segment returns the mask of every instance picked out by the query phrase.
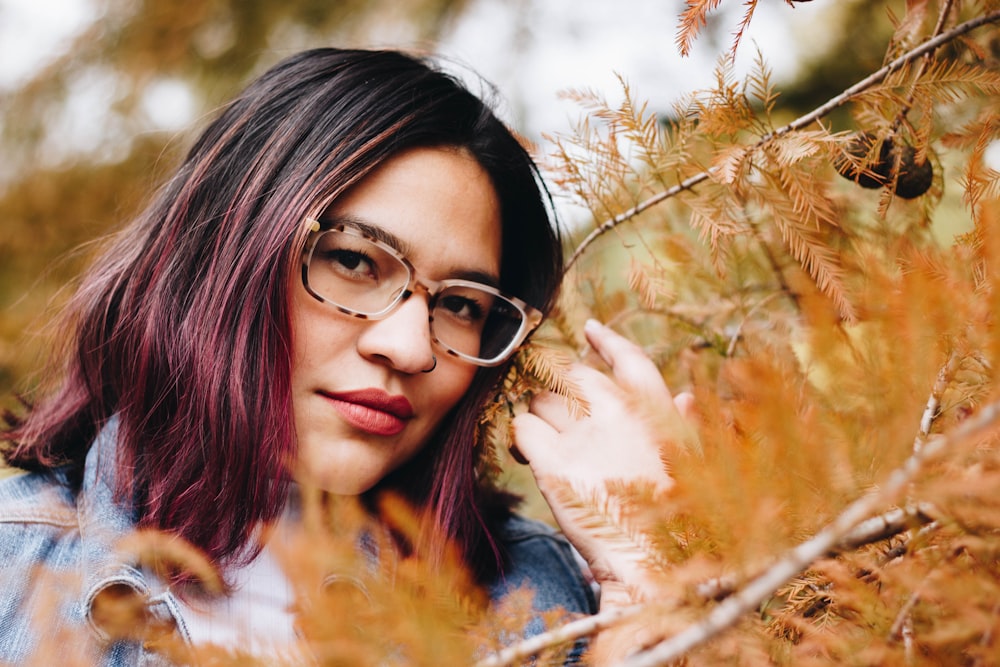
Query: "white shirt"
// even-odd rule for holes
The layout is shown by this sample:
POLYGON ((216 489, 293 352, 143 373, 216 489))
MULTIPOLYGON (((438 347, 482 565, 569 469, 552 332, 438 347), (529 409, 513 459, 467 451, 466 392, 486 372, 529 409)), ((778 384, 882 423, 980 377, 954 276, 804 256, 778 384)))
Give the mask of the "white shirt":
MULTIPOLYGON (((259 555, 248 565, 226 571, 225 578, 230 587, 227 595, 209 596, 174 596, 178 603, 180 616, 194 645, 210 644, 226 649, 264 656, 289 656, 298 652, 292 607, 295 598, 293 588, 281 565, 281 554, 287 562, 291 532, 290 524, 296 520, 290 516, 299 512, 287 507, 259 555)), ((154 572, 146 571, 146 575, 155 595, 166 590, 166 584, 154 572)))

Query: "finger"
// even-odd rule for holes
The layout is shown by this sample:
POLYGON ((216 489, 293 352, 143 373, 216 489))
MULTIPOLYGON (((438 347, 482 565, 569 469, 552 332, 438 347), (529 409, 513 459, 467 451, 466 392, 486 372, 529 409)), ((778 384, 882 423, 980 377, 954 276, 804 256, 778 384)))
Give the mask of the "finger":
POLYGON ((529 465, 529 461, 514 441, 509 446, 508 450, 515 462, 521 465, 529 465))
POLYGON ((668 400, 672 397, 657 367, 641 348, 592 318, 585 323, 584 331, 588 341, 595 350, 612 370, 614 377, 623 388, 649 396, 657 400, 668 400))
POLYGON ((697 409, 694 395, 690 392, 681 392, 674 396, 674 403, 678 411, 685 419, 692 420, 696 419, 697 415, 697 409))
POLYGON ((674 425, 673 432, 677 434, 677 442, 692 452, 702 452, 697 426, 700 416, 694 393, 685 391, 677 394, 673 399, 673 403, 680 418, 674 425))
POLYGON ((557 431, 561 432, 567 429, 575 419, 571 413, 569 404, 565 398, 549 391, 544 391, 532 397, 529 406, 529 412, 543 420, 557 431))
POLYGON ((547 458, 551 457, 555 449, 553 445, 559 437, 558 432, 546 421, 531 413, 523 413, 512 419, 512 425, 515 448, 527 464, 531 465, 533 469, 537 466, 544 466, 547 458))

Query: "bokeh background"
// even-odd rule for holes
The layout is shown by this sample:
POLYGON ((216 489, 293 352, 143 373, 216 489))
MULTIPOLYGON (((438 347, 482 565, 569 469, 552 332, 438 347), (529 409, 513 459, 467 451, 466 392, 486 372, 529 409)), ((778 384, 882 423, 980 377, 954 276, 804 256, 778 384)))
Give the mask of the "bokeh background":
MULTIPOLYGON (((580 112, 559 93, 570 88, 596 91, 613 101, 621 97, 620 74, 638 97, 666 118, 684 94, 712 85, 716 63, 728 52, 744 3, 724 1, 686 57, 674 43, 683 0, 31 0, 0 0, 0 252, 0 408, 15 405, 15 392, 26 392, 41 379, 34 373, 44 358, 46 325, 89 256, 93 241, 128 219, 175 164, 204 120, 252 77, 295 50, 322 45, 399 47, 440 54, 457 74, 475 81, 477 73, 498 88, 501 115, 545 154, 548 136, 568 129, 580 112)), ((826 0, 790 3, 785 0, 762 0, 735 57, 734 74, 743 73, 760 54, 775 73, 782 113, 790 118, 821 103, 880 65, 892 27, 890 15, 904 13, 904 1, 826 0)), ((586 214, 567 207, 560 212, 566 225, 586 224, 586 214)))

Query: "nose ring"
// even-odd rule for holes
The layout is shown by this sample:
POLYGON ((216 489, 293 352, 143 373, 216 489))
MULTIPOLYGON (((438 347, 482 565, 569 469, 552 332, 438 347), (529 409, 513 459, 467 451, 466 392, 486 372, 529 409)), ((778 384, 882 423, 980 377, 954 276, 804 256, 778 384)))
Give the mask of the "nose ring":
POLYGON ((432 365, 430 368, 420 371, 423 373, 429 373, 435 370, 437 363, 437 359, 436 355, 432 355, 433 361, 432 365))

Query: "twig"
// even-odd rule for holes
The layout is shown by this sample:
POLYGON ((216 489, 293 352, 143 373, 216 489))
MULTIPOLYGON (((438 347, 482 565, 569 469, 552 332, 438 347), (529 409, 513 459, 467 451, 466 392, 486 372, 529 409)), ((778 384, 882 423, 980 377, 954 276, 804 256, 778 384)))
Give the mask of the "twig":
POLYGON ((931 533, 938 530, 942 525, 936 520, 932 520, 900 543, 894 546, 879 556, 878 560, 879 566, 885 566, 905 556, 910 550, 915 539, 927 537, 931 533))
POLYGON ((989 23, 1000 21, 1000 10, 969 20, 925 42, 897 58, 812 111, 765 136, 758 142, 758 146, 773 138, 804 127, 821 118, 848 101, 853 97, 885 79, 888 75, 925 54, 932 52, 949 41, 989 23))
POLYGON ((833 553, 851 550, 895 536, 917 525, 925 525, 932 524, 935 520, 925 504, 917 507, 897 508, 872 518, 864 520, 847 533, 835 546, 833 553))
POLYGON ((920 591, 918 590, 912 594, 900 610, 890 630, 889 637, 890 641, 903 642, 904 657, 907 665, 914 664, 914 650, 912 610, 920 599, 920 591))
MULTIPOLYGON (((858 94, 881 82, 890 74, 905 65, 935 50, 949 41, 989 23, 1000 21, 1000 10, 972 19, 936 36, 897 58, 815 109, 784 126, 763 136, 753 147, 758 148, 776 138, 785 134, 805 127, 828 114, 858 94)), ((566 268, 570 268, 596 239, 617 226, 659 203, 695 186, 709 178, 718 168, 710 167, 651 197, 607 220, 588 234, 581 242, 567 261, 566 268)))
POLYGON ((779 285, 779 293, 786 295, 796 311, 801 312, 800 296, 793 290, 786 277, 782 266, 772 249, 770 244, 760 232, 756 225, 751 225, 748 231, 762 251, 779 285))
POLYGON ((981 435, 989 428, 995 428, 1000 418, 1000 401, 985 406, 974 416, 965 421, 950 434, 929 439, 889 476, 883 486, 876 492, 858 499, 850 505, 825 528, 810 539, 791 550, 787 555, 737 593, 720 603, 700 622, 689 626, 683 631, 621 663, 621 667, 660 667, 679 657, 729 628, 748 612, 756 608, 779 588, 833 548, 879 506, 899 494, 919 473, 924 463, 950 446, 981 435))
POLYGON ((507 667, 539 653, 544 649, 591 635, 635 616, 648 608, 645 604, 636 604, 626 607, 618 607, 573 621, 504 649, 477 662, 473 667, 507 667))
POLYGON ((940 413, 940 405, 941 399, 959 365, 961 358, 957 353, 953 352, 945 365, 940 369, 921 418, 919 430, 914 442, 914 451, 918 450, 929 435, 934 421, 940 413))
POLYGON ((902 635, 904 646, 904 653, 907 664, 914 664, 915 653, 913 635, 913 622, 912 617, 907 616, 902 629, 902 635))
POLYGON ((749 309, 745 315, 741 320, 735 331, 731 337, 726 352, 726 357, 731 357, 734 355, 736 346, 741 338, 743 329, 745 325, 756 312, 770 301, 784 293, 785 292, 773 292, 762 299, 749 309))
POLYGON ((912 610, 920 598, 919 592, 914 592, 909 598, 900 610, 889 632, 889 638, 894 641, 905 640, 905 627, 909 618, 912 610))
POLYGON ((916 591, 906 602, 896 615, 896 620, 892 622, 892 627, 889 631, 889 640, 898 641, 903 638, 903 627, 912 610, 920 599, 920 593, 916 591))
POLYGON ((939 13, 938 21, 932 34, 936 35, 940 34, 943 29, 948 16, 951 12, 954 5, 954 0, 946 0, 943 4, 942 8, 939 13))
MULTIPOLYGON (((988 647, 991 645, 993 638, 994 626, 988 626, 980 639, 979 644, 980 647, 988 647)), ((972 664, 972 667, 979 667, 984 664, 982 654, 977 656, 972 664)), ((997 616, 1000 612, 1000 603, 996 603, 991 610, 991 616, 997 616)))
POLYGON ((712 167, 704 171, 694 175, 667 189, 650 197, 629 209, 607 220, 598 227, 591 231, 578 246, 565 265, 567 269, 572 266, 588 246, 597 238, 622 223, 632 218, 655 205, 680 193, 691 188, 709 178, 718 168, 712 167))
MULTIPOLYGON (((507 648, 476 663, 474 667, 506 667, 538 653, 547 648, 590 635, 629 619, 649 609, 648 605, 637 604, 629 607, 612 609, 568 623, 507 648)), ((927 524, 934 520, 921 506, 916 508, 894 509, 861 522, 845 535, 834 548, 833 552, 852 549, 897 535, 915 524, 927 524)), ((720 600, 733 594, 737 587, 736 579, 716 578, 699 585, 695 590, 697 595, 706 600, 720 600)))
MULTIPOLYGON (((639 604, 626 608, 617 608, 568 623, 548 632, 540 634, 503 650, 476 663, 475 667, 506 667, 550 647, 587 636, 626 620, 648 609, 648 605, 639 604)), ((921 505, 916 507, 894 509, 861 522, 838 542, 831 553, 853 549, 897 535, 915 524, 928 524, 933 522, 933 510, 921 505)), ((697 595, 706 600, 720 600, 733 594, 738 585, 737 579, 717 578, 698 585, 695 590, 697 595)))
MULTIPOLYGON (((890 510, 880 515, 862 521, 845 535, 825 556, 832 557, 839 553, 856 549, 863 546, 884 540, 897 535, 916 525, 929 525, 934 523, 934 512, 925 503, 916 507, 898 508, 890 510)), ((706 600, 719 601, 737 592, 740 580, 728 577, 720 577, 700 583, 695 589, 698 596, 706 600)))
MULTIPOLYGON (((774 590, 819 557, 840 551, 856 548, 897 534, 914 525, 932 523, 935 512, 925 509, 924 505, 894 509, 870 518, 852 518, 845 528, 844 516, 860 503, 866 503, 865 507, 854 512, 851 516, 872 514, 866 507, 876 505, 877 499, 892 492, 884 490, 880 496, 863 498, 853 504, 828 528, 790 553, 785 563, 803 549, 808 559, 796 570, 773 586, 774 590), (826 549, 814 553, 807 548, 810 544, 837 527, 826 549)), ((630 618, 647 609, 646 605, 639 604, 624 608, 617 608, 568 623, 509 647, 476 663, 474 667, 506 667, 550 647, 596 633, 630 618)), ((720 600, 732 596, 738 584, 733 579, 718 578, 703 583, 696 588, 697 594, 707 600, 720 600)), ((934 411, 943 385, 949 381, 958 357, 953 355, 939 373, 924 412, 934 411)), ((779 562, 755 580, 735 597, 744 599, 753 584, 766 578, 783 563, 779 562)), ((933 453, 925 453, 925 448, 915 446, 913 456, 904 464, 903 471, 918 457, 929 457, 933 453)), ((978 415, 981 419, 984 412, 1000 416, 1000 403, 987 405, 978 415)), ((930 422, 922 418, 920 432, 917 436, 921 443, 926 440, 930 422)), ((969 437, 961 430, 951 438, 969 437)), ((934 451, 942 449, 941 440, 937 440, 934 451)), ((964 422, 964 429, 971 422, 964 422)))
MULTIPOLYGON (((924 56, 919 65, 906 100, 893 123, 891 130, 892 135, 896 132, 912 106, 915 96, 917 86, 917 82, 926 71, 931 59, 933 51, 928 51, 924 56)), ((941 34, 948 16, 952 10, 953 0, 946 0, 941 7, 936 25, 932 33, 935 36, 941 34)), ((899 166, 899 155, 897 155, 897 163, 894 168, 898 174, 899 166)))

